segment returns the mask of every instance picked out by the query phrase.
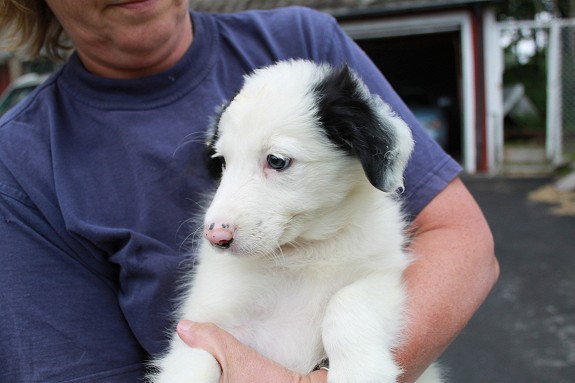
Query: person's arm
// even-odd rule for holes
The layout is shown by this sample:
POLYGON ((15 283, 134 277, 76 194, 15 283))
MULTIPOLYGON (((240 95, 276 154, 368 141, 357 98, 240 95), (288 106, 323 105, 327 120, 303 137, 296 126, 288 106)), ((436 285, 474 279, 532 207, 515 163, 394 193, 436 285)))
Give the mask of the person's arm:
MULTIPOLYGON (((408 306, 410 319, 407 328, 405 342, 396 352, 396 359, 405 372, 400 380, 405 383, 414 382, 430 363, 436 360, 462 329, 485 298, 497 279, 499 271, 490 230, 481 211, 473 198, 459 179, 455 179, 426 206, 413 222, 415 237, 410 249, 418 258, 408 269, 405 276, 408 289, 408 306)), ((243 345, 228 333, 211 324, 192 324, 184 321, 178 328, 179 335, 190 346, 205 349, 216 357, 223 370, 223 383, 247 383, 272 381, 279 383, 322 383, 326 381, 325 371, 316 371, 304 378, 276 364, 243 345)))
POLYGON ((406 271, 405 275, 408 291, 408 305, 409 321, 404 344, 396 351, 396 359, 405 371, 400 381, 406 383, 414 382, 427 366, 438 358, 464 327, 484 300, 496 281, 499 273, 499 266, 494 254, 494 245, 490 229, 479 207, 460 179, 455 179, 423 209, 413 222, 414 239, 409 249, 416 256, 416 260, 406 271))

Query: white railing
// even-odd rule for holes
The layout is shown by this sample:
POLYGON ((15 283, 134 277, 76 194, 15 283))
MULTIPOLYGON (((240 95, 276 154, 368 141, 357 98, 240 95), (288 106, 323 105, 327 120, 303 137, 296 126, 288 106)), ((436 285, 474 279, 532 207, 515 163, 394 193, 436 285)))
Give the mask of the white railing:
POLYGON ((497 26, 500 36, 511 31, 521 31, 530 30, 534 32, 543 32, 546 57, 546 85, 547 97, 546 101, 545 132, 546 157, 556 166, 566 160, 565 153, 575 153, 575 19, 552 19, 544 21, 512 21, 498 22, 497 26))

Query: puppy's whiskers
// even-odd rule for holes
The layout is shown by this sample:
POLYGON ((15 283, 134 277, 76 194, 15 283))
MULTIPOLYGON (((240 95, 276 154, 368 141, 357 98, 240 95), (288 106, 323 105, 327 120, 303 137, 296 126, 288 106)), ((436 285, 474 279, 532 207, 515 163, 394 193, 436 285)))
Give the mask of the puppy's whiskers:
MULTIPOLYGON (((189 233, 182 241, 180 245, 180 251, 187 252, 193 252, 199 245, 202 240, 203 229, 201 226, 195 225, 195 229, 189 232, 189 233)), ((190 219, 181 224, 179 230, 183 227, 182 226, 186 224, 196 222, 192 219, 190 219)))
POLYGON ((179 150, 190 144, 200 144, 204 145, 206 140, 206 136, 205 132, 192 132, 186 136, 181 144, 177 146, 172 154, 172 157, 175 157, 179 150))
POLYGON ((272 253, 273 259, 276 265, 284 264, 285 262, 285 256, 282 248, 278 242, 277 245, 273 251, 272 253))

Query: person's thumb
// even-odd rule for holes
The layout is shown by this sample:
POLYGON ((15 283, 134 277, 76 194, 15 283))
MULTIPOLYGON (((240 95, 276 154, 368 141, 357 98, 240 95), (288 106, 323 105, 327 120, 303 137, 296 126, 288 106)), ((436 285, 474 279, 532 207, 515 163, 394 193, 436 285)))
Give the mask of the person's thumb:
POLYGON ((181 320, 177 326, 177 333, 184 343, 193 348, 201 348, 215 356, 217 358, 218 345, 225 341, 224 336, 225 332, 215 325, 210 323, 200 323, 187 320, 181 320))

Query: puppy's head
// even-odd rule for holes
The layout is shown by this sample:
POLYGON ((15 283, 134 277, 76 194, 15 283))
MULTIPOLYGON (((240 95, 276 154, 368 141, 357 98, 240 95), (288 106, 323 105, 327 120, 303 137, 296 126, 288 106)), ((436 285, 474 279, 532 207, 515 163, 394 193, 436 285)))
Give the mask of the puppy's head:
POLYGON ((271 254, 280 247, 298 240, 321 239, 335 231, 343 224, 336 213, 355 189, 371 184, 387 193, 403 187, 403 172, 413 146, 410 130, 379 97, 371 95, 359 77, 347 67, 337 69, 300 60, 282 62, 256 71, 246 77, 243 88, 229 104, 223 108, 217 119, 208 142, 212 164, 222 171, 220 184, 205 218, 205 236, 213 244, 239 255, 271 254))

